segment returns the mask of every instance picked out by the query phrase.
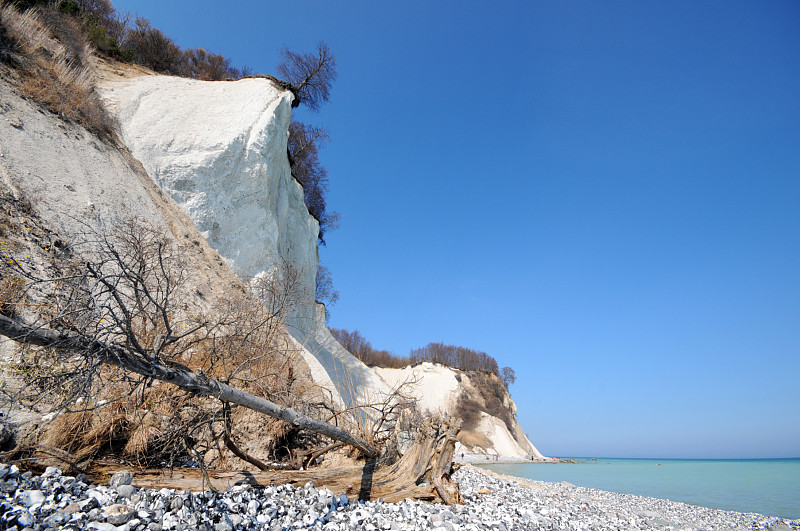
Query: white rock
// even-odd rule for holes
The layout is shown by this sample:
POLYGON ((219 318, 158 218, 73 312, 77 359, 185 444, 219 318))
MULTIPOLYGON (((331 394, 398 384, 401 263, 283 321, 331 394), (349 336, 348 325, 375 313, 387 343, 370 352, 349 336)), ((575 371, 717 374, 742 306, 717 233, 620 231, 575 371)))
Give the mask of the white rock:
POLYGON ((29 508, 41 504, 46 500, 46 496, 42 491, 38 490, 27 490, 23 495, 21 500, 23 505, 29 508))
POLYGON ((91 522, 85 526, 89 529, 94 529, 100 531, 117 531, 125 528, 123 527, 119 527, 107 522, 91 522))
POLYGON ((101 508, 111 503, 111 497, 97 489, 89 489, 86 493, 87 498, 95 498, 101 508))
POLYGON ((112 477, 109 482, 109 486, 116 488, 120 487, 124 485, 131 485, 133 478, 133 474, 129 471, 123 470, 115 473, 112 477))
POLYGON ((30 512, 26 511, 21 511, 16 517, 19 524, 23 526, 30 526, 34 525, 36 520, 34 516, 30 512))
POLYGON ((303 523, 307 525, 311 525, 313 523, 319 518, 319 514, 315 511, 313 510, 309 510, 303 517, 303 523))
POLYGON ((134 509, 123 504, 114 504, 104 508, 103 514, 108 522, 114 525, 120 525, 126 523, 134 517, 135 513, 134 509))
POLYGON ((57 476, 61 475, 61 471, 58 467, 54 467, 50 466, 52 467, 47 467, 43 474, 42 472, 41 478, 42 477, 48 477, 57 476))

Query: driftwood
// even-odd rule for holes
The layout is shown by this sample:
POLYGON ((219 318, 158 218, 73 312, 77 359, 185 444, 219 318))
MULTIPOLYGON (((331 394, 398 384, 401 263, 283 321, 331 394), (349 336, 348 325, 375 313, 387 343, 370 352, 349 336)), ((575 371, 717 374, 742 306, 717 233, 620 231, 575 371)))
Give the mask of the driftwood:
MULTIPOLYGON (((301 487, 311 480, 318 489, 326 487, 335 493, 346 493, 350 499, 368 500, 382 498, 388 502, 397 502, 407 498, 450 504, 463 503, 458 483, 449 480, 458 427, 447 420, 434 421, 429 419, 421 428, 417 440, 401 459, 393 465, 383 467, 376 466, 376 458, 369 458, 363 466, 340 467, 328 469, 259 471, 254 472, 205 470, 214 488, 224 490, 235 485, 248 484, 254 486, 278 485, 288 483, 301 487)), ((194 469, 155 470, 147 469, 135 473, 133 483, 136 487, 185 489, 197 491, 210 490, 200 470, 194 469)), ((119 465, 102 465, 89 468, 89 475, 94 481, 105 483, 119 469, 119 465)))
POLYGON ((224 402, 234 403, 287 422, 295 428, 319 433, 352 446, 370 458, 378 454, 374 447, 362 439, 338 427, 301 414, 290 408, 284 407, 262 398, 232 387, 201 372, 194 372, 187 367, 173 361, 149 358, 121 345, 105 343, 69 330, 59 330, 31 325, 0 314, 0 334, 21 343, 45 347, 61 348, 140 375, 173 384, 198 395, 215 397, 224 402))

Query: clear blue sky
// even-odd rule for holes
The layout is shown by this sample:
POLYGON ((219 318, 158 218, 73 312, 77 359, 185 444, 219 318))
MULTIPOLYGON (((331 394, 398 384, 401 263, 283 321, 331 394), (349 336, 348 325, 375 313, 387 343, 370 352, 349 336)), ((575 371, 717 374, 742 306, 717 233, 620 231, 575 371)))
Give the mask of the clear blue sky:
POLYGON ((337 56, 339 76, 330 103, 316 116, 300 110, 301 120, 328 126, 332 139, 321 155, 330 175, 329 206, 344 215, 341 228, 329 235, 320 257, 330 268, 342 299, 332 310, 331 326, 360 330, 375 346, 401 354, 435 340, 483 350, 517 372, 512 391, 523 427, 544 455, 651 457, 800 457, 800 6, 796 1, 429 2, 310 2, 114 0, 116 7, 148 18, 184 47, 204 47, 263 73, 274 73, 281 45, 302 52, 325 40, 337 56))

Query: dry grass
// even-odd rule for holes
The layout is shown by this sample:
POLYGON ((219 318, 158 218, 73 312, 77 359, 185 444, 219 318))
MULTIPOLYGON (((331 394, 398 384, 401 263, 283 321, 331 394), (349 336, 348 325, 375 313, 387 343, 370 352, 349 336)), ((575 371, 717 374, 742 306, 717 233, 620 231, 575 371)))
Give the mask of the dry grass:
MULTIPOLYGON (((157 382, 144 389, 134 381, 121 379, 122 371, 112 368, 102 370, 102 377, 97 383, 100 387, 93 392, 96 399, 109 402, 90 411, 62 414, 45 427, 41 441, 45 445, 67 451, 80 461, 106 455, 121 455, 143 466, 158 464, 164 461, 175 462, 191 458, 186 452, 185 442, 189 440, 195 449, 204 454, 219 447, 217 440, 223 431, 223 417, 214 410, 219 407, 215 401, 191 396, 175 386, 157 382)), ((244 408, 235 408, 232 417, 232 436, 239 441, 246 442, 246 447, 259 458, 270 459, 286 454, 285 448, 295 445, 291 439, 295 430, 285 422, 270 418, 244 408)), ((284 367, 273 367, 271 371, 262 361, 257 368, 268 373, 260 377, 253 374, 254 382, 241 387, 253 387, 255 392, 263 387, 259 379, 278 381, 284 367)), ((292 400, 301 398, 293 392, 292 400)))
POLYGON ((0 33, 5 62, 11 64, 19 75, 19 90, 26 96, 44 105, 52 112, 71 122, 79 123, 103 139, 113 139, 115 128, 112 119, 105 110, 94 88, 95 68, 91 50, 78 28, 70 27, 75 23, 66 15, 48 12, 46 18, 36 8, 20 12, 11 3, 0 8, 0 33), (43 22, 42 17, 47 19, 49 26, 43 22))
MULTIPOLYGON (((90 410, 64 413, 60 415, 44 428, 40 442, 47 446, 61 449, 73 454, 80 460, 94 457, 106 452, 117 453, 145 462, 157 446, 157 442, 164 434, 162 415, 143 409, 137 401, 122 400, 90 410)), ((173 403, 169 400, 162 400, 158 404, 173 403)), ((161 409, 166 413, 169 408, 165 405, 161 409)), ((171 409, 170 414, 177 413, 171 409)))
POLYGON ((92 423, 88 431, 83 434, 80 450, 75 455, 80 459, 87 458, 96 455, 106 448, 113 449, 116 442, 116 446, 122 446, 126 443, 128 435, 128 422, 127 418, 124 414, 116 412, 110 412, 101 416, 92 423))
POLYGON ((123 451, 124 455, 138 459, 141 459, 149 453, 151 446, 163 433, 161 420, 151 412, 145 411, 134 416, 139 418, 136 418, 133 423, 133 427, 123 451))
POLYGON ((0 315, 9 316, 13 316, 16 312, 18 304, 23 300, 24 294, 24 282, 17 277, 0 278, 0 315))
POLYGON ((504 402, 508 395, 505 387, 496 375, 491 373, 477 372, 472 372, 469 376, 474 386, 480 393, 483 405, 480 409, 489 414, 502 420, 508 428, 509 432, 513 433, 514 429, 514 415, 510 409, 504 402))
POLYGON ((81 447, 81 442, 95 420, 95 414, 90 411, 81 411, 83 412, 66 413, 58 416, 49 424, 43 434, 40 442, 46 445, 65 450, 72 453, 81 447))
POLYGON ((462 393, 457 402, 454 415, 462 421, 462 429, 468 431, 474 430, 476 428, 481 417, 481 413, 486 409, 480 404, 472 399, 467 397, 466 394, 462 393))
MULTIPOLYGON (((108 236, 116 255, 142 284, 118 285, 130 311, 128 317, 132 336, 148 350, 143 354, 181 364, 288 407, 302 408, 307 396, 307 370, 282 325, 283 313, 292 307, 293 294, 274 288, 280 302, 266 305, 264 299, 243 295, 204 313, 187 303, 183 283, 186 273, 180 250, 146 227, 129 226, 108 236), (175 334, 173 343, 162 344, 168 328, 175 334), (145 288, 150 297, 142 297, 145 288)), ((174 464, 186 459, 200 459, 220 446, 223 424, 222 405, 214 399, 194 396, 170 384, 149 381, 115 367, 98 367, 92 360, 57 352, 63 357, 44 360, 41 355, 23 361, 40 363, 25 367, 29 394, 43 395, 36 385, 40 382, 56 382, 51 373, 41 374, 40 369, 63 368, 77 383, 57 381, 47 398, 59 402, 50 406, 56 409, 94 408, 90 413, 66 413, 44 428, 42 443, 68 452, 80 461, 104 455, 126 456, 143 465, 157 465, 163 460, 174 464)), ((297 431, 287 424, 238 407, 233 412, 232 436, 253 454, 274 454, 285 447, 296 447, 297 431)), ((59 283, 58 300, 53 306, 60 323, 117 340, 124 336, 119 325, 97 313, 62 313, 62 308, 94 308, 92 301, 106 304, 107 300, 59 283)), ((103 274, 117 274, 115 267, 98 258, 93 267, 103 274)))

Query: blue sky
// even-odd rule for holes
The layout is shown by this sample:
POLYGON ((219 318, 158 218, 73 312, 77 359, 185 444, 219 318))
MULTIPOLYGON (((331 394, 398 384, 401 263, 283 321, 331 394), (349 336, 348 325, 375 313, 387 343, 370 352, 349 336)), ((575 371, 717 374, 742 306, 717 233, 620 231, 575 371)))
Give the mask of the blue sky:
POLYGON ((330 102, 318 115, 299 110, 301 120, 328 126, 332 139, 321 155, 330 176, 329 206, 343 215, 342 228, 329 234, 320 258, 329 266, 342 299, 332 310, 331 326, 360 330, 375 346, 401 354, 435 340, 486 351, 518 374, 511 390, 523 428, 545 455, 644 457, 800 457, 800 168, 800 3, 793 1, 747 2, 610 1, 606 2, 373 2, 241 2, 114 0, 117 10, 147 17, 184 47, 204 47, 263 73, 274 73, 280 46, 304 52, 325 40, 336 55, 339 75, 330 102))

